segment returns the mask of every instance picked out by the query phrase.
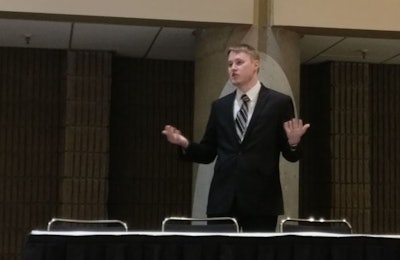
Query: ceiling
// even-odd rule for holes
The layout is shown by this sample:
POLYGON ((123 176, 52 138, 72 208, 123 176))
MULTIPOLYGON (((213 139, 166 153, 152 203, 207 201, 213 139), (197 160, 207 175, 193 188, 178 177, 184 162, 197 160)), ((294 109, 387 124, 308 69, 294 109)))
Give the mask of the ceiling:
MULTIPOLYGON (((195 28, 182 28, 126 25, 116 24, 103 24, 72 22, 8 19, 0 19, 0 46, 7 47, 47 48, 56 49, 74 49, 109 50, 113 51, 119 56, 154 59, 185 60, 194 60, 194 53, 195 43, 194 32, 195 28)), ((318 63, 329 60, 363 62, 391 64, 400 64, 400 39, 386 39, 332 36, 304 35, 301 39, 301 63, 306 64, 318 63)))
POLYGON ((0 19, 0 47, 22 47, 35 48, 68 49, 77 50, 81 49, 98 50, 107 50, 114 51, 116 55, 139 58, 183 60, 194 60, 194 47, 195 39, 193 33, 194 29, 185 28, 151 27, 141 26, 87 23, 45 21, 31 20, 0 19))
POLYGON ((301 39, 301 62, 304 64, 317 63, 329 60, 342 61, 365 62, 371 63, 394 64, 400 64, 400 39, 383 39, 369 38, 347 37, 326 36, 306 35, 301 39))

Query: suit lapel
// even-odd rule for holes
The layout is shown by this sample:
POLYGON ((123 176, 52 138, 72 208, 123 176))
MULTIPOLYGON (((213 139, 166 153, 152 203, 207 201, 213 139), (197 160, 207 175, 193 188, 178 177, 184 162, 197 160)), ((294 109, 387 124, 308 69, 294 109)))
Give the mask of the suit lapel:
POLYGON ((228 130, 226 131, 229 133, 230 137, 237 141, 239 144, 239 137, 236 130, 235 119, 233 111, 234 107, 234 100, 236 95, 236 91, 234 91, 224 100, 224 104, 223 105, 224 111, 222 111, 222 116, 223 114, 225 119, 226 117, 226 126, 228 130))
POLYGON ((269 92, 267 88, 263 85, 261 85, 261 86, 257 101, 254 111, 248 126, 242 143, 244 143, 248 137, 251 133, 257 123, 262 110, 267 102, 269 96, 269 92))

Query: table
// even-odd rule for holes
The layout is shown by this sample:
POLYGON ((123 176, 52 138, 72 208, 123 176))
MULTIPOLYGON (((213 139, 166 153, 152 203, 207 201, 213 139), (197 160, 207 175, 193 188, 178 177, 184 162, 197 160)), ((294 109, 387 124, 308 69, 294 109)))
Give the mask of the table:
POLYGON ((228 233, 223 234, 217 233, 178 233, 156 232, 61 232, 33 231, 28 235, 23 252, 23 260, 56 260, 60 259, 71 260, 170 260, 259 260, 263 259, 284 260, 322 260, 326 259, 333 260, 356 260, 360 259, 377 260, 400 259, 400 236, 345 235, 314 233, 228 233))

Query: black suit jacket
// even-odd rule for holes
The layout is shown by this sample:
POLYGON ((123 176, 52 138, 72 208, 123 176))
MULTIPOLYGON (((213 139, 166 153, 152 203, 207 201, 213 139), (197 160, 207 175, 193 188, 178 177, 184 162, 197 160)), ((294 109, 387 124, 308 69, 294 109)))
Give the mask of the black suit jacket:
POLYGON ((279 173, 279 160, 281 151, 286 159, 293 162, 298 160, 299 154, 299 148, 294 151, 289 146, 283 126, 284 122, 294 117, 293 103, 290 97, 270 89, 262 85, 252 117, 242 142, 240 142, 235 127, 233 112, 235 92, 232 93, 213 102, 209 119, 205 133, 200 143, 191 143, 185 151, 185 158, 200 163, 211 163, 217 157, 214 169, 214 175, 211 183, 208 200, 207 211, 208 216, 225 216, 229 214, 234 206, 242 214, 250 216, 278 215, 283 213, 283 201, 279 173))

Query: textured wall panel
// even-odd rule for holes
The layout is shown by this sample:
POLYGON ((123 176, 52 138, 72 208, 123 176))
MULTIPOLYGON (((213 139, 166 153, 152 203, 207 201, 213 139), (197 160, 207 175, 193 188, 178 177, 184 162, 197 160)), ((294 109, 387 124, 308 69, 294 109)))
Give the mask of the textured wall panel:
POLYGON ((63 86, 63 69, 65 62, 65 54, 59 51, 50 51, 26 49, 0 48, 0 259, 18 259, 25 236, 32 228, 44 228, 50 217, 56 214, 58 194, 58 176, 60 156, 60 116, 62 109, 59 101, 63 86))
POLYGON ((192 62, 117 59, 114 65, 112 96, 111 123, 110 193, 109 204, 110 216, 127 220, 132 229, 160 229, 161 223, 165 217, 173 215, 188 216, 191 210, 192 164, 177 160, 177 148, 167 142, 161 132, 165 124, 172 124, 178 126, 190 138, 192 134, 193 88, 194 67, 192 62))
MULTIPOLYGON (((60 51, 46 50, 0 48, 0 259, 18 259, 25 236, 31 229, 43 229, 51 217, 98 218, 107 217, 109 158, 109 141, 111 89, 111 53, 81 51, 65 53, 60 51)), ((193 63, 160 61, 138 61, 132 65, 117 68, 119 72, 129 74, 116 79, 123 89, 116 89, 114 102, 119 120, 114 121, 117 132, 114 144, 116 148, 112 179, 117 197, 111 195, 110 212, 133 224, 134 229, 158 228, 165 215, 190 215, 192 164, 177 161, 175 147, 167 143, 160 132, 165 123, 178 124, 190 138, 192 133, 193 63), (134 110, 138 108, 144 112, 135 116, 134 110)))
POLYGON ((111 65, 112 57, 110 53, 102 52, 76 51, 68 53, 65 99, 65 135, 63 153, 64 162, 60 180, 60 201, 59 216, 64 217, 83 219, 90 219, 107 218, 107 193, 108 185, 107 178, 108 174, 109 132, 109 117, 111 78, 111 65))
POLYGON ((366 210, 371 208, 370 198, 371 194, 370 188, 371 184, 369 166, 371 161, 370 150, 370 141, 371 137, 370 122, 371 112, 369 76, 369 68, 368 64, 358 63, 351 63, 333 62, 331 66, 331 129, 330 133, 333 155, 331 159, 332 171, 331 183, 332 187, 331 217, 335 218, 346 218, 353 223, 353 228, 365 232, 370 232, 370 230, 365 228, 370 226, 369 219, 365 216, 359 216, 361 210, 366 210))
POLYGON ((301 211, 305 215, 317 212, 333 218, 347 218, 353 224, 355 232, 376 233, 398 233, 400 229, 398 222, 400 215, 400 180, 399 176, 400 166, 400 143, 398 137, 400 133, 400 106, 398 101, 400 97, 400 65, 378 65, 362 63, 334 62, 330 63, 303 67, 302 92, 302 110, 305 117, 310 119, 312 126, 310 133, 306 141, 305 158, 302 163, 301 182, 301 194, 302 198, 301 211), (320 157, 330 157, 330 162, 325 165, 320 163, 320 157), (326 109, 325 102, 329 104, 329 114, 325 114, 326 109), (325 193, 317 188, 317 193, 314 187, 324 187, 325 193), (330 88, 329 94, 320 90, 330 88), (326 124, 321 122, 328 122, 329 129, 324 128, 326 124), (329 139, 329 146, 323 145, 329 139), (329 176, 329 180, 319 175, 329 176))
POLYGON ((400 216, 400 144, 399 140, 400 132, 400 102, 400 65, 372 65, 371 69, 373 105, 373 117, 372 130, 374 137, 372 145, 373 149, 372 178, 373 182, 372 191, 373 195, 372 208, 373 231, 385 233, 400 233, 400 226, 399 222, 400 216))

